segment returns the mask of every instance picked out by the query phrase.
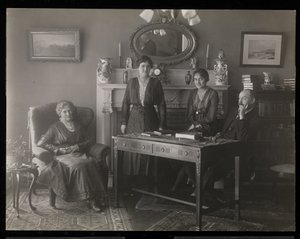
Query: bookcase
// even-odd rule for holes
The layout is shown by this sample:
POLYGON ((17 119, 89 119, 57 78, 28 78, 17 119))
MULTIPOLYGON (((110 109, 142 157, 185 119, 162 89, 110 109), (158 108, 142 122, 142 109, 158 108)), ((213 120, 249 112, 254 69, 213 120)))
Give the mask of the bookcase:
POLYGON ((257 132, 254 148, 254 158, 257 172, 261 174, 262 178, 268 176, 270 166, 278 164, 295 163, 295 91, 281 90, 262 90, 255 92, 256 98, 257 99, 260 122, 259 128, 257 132))

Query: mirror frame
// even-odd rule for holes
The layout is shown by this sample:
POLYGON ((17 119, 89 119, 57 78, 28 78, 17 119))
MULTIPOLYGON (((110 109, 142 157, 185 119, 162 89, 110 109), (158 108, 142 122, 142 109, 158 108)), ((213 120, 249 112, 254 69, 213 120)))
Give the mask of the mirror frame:
POLYGON ((165 29, 178 31, 185 35, 188 41, 187 48, 181 53, 175 56, 161 57, 163 56, 155 56, 149 55, 155 64, 156 63, 162 63, 167 65, 176 64, 181 62, 187 60, 192 57, 196 50, 198 46, 198 40, 194 32, 185 26, 181 24, 177 23, 151 23, 149 24, 143 25, 137 28, 137 30, 131 35, 130 40, 130 46, 131 50, 135 53, 136 57, 143 55, 143 54, 138 48, 137 40, 140 36, 146 32, 156 29, 164 28, 165 29))

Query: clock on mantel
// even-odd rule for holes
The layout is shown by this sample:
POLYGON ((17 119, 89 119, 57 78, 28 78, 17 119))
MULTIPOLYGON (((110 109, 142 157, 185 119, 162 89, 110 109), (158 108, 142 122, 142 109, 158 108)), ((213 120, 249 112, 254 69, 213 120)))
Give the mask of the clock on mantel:
POLYGON ((162 84, 168 84, 168 78, 166 76, 166 71, 165 66, 167 65, 163 64, 154 64, 150 75, 153 77, 154 77, 160 80, 162 84))

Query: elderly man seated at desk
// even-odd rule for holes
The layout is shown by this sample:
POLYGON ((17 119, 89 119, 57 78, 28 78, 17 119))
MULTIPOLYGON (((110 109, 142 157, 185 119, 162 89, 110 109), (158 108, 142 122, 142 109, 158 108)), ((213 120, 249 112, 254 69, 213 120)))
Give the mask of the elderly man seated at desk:
MULTIPOLYGON (((253 167, 251 167, 251 162, 247 162, 249 150, 252 146, 248 143, 253 139, 257 130, 258 122, 258 114, 255 105, 255 98, 251 90, 242 90, 239 95, 238 107, 233 108, 228 115, 221 131, 216 136, 221 138, 239 140, 246 143, 241 156, 242 158, 241 163, 242 169, 247 166, 247 170, 241 172, 243 173, 247 173, 249 179, 252 172, 253 174, 253 167)), ((234 158, 228 158, 231 152, 223 152, 211 156, 211 157, 208 163, 203 162, 203 168, 205 171, 203 183, 203 188, 209 196, 215 198, 214 183, 218 180, 227 176, 229 172, 233 169, 234 162, 234 158)), ((195 168, 189 164, 184 167, 184 173, 188 174, 188 178, 195 186, 195 168)), ((194 196, 193 192, 190 196, 194 196)))

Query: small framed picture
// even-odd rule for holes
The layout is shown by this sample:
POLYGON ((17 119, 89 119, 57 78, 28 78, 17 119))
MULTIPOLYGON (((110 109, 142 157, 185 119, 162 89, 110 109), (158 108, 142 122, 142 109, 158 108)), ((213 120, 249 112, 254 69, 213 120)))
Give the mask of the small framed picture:
POLYGON ((268 33, 246 32, 242 32, 241 53, 241 66, 271 66, 278 67, 282 65, 282 53, 283 33, 268 33))
POLYGON ((29 56, 30 60, 47 61, 67 61, 80 62, 80 36, 79 29, 33 29, 28 32, 29 38, 29 56))

